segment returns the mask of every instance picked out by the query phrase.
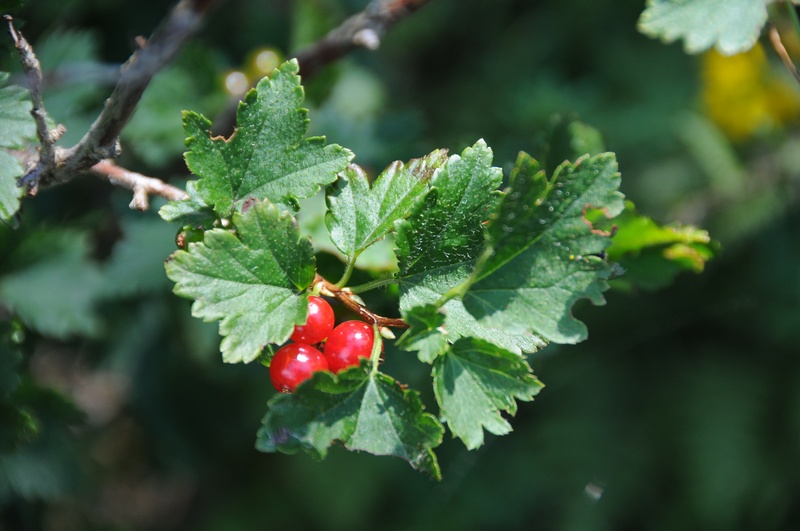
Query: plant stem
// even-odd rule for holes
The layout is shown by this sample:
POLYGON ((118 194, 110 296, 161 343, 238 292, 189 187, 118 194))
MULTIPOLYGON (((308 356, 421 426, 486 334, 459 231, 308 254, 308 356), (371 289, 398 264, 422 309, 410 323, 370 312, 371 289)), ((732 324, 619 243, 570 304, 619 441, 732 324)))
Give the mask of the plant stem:
POLYGON ((370 290, 385 286, 390 285, 397 283, 397 279, 390 277, 385 278, 378 278, 360 285, 354 286, 349 288, 350 292, 356 294, 362 293, 370 290))
POLYGON ((491 246, 486 248, 482 254, 478 257, 473 270, 469 277, 462 283, 448 290, 435 304, 437 308, 441 308, 447 302, 455 298, 462 299, 471 286, 477 282, 482 277, 484 266, 493 253, 493 249, 491 246))
POLYGON ((369 310, 354 299, 354 294, 349 288, 342 288, 328 281, 317 273, 313 283, 316 286, 320 286, 320 293, 337 299, 349 309, 370 323, 380 326, 399 328, 408 328, 409 326, 403 319, 386 317, 378 315, 369 310))
POLYGON ((374 337, 372 349, 370 356, 371 370, 371 374, 375 374, 377 373, 381 355, 382 353, 382 347, 383 339, 380 334, 378 324, 373 322, 372 328, 373 326, 374 337))
POLYGON ((356 256, 354 256, 348 263, 344 272, 340 280, 336 284, 337 288, 342 288, 346 285, 350 278, 354 270, 355 266, 356 256))

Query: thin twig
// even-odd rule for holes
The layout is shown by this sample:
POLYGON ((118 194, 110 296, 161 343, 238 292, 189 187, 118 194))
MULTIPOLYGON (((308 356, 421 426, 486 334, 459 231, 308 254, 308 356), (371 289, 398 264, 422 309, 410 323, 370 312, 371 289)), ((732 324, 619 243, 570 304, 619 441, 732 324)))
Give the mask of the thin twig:
POLYGON ((13 23, 13 18, 9 15, 3 16, 7 22, 9 32, 13 40, 26 76, 28 80, 28 86, 32 104, 31 114, 35 122, 37 135, 40 141, 39 157, 42 162, 50 166, 55 166, 55 157, 54 144, 64 132, 63 127, 59 127, 51 131, 47 124, 47 117, 42 96, 42 72, 40 64, 31 46, 21 33, 17 31, 13 23))
POLYGON ((102 160, 116 157, 120 154, 119 135, 133 113, 144 91, 154 76, 158 72, 175 57, 185 42, 200 29, 203 18, 216 2, 216 0, 181 0, 173 9, 164 22, 148 41, 141 40, 141 46, 121 68, 119 79, 113 92, 106 102, 104 109, 78 144, 69 149, 55 147, 53 161, 40 157, 39 163, 20 180, 20 185, 30 190, 42 186, 68 181, 77 175, 85 172, 102 160))
MULTIPOLYGON (((320 40, 293 54, 298 60, 303 78, 306 82, 326 65, 340 58, 355 49, 361 47, 371 50, 376 50, 387 31, 398 22, 425 5, 432 0, 374 0, 362 11, 345 20, 341 25, 331 31, 320 40)), ((237 96, 230 99, 227 105, 214 119, 214 135, 228 136, 234 131, 236 114, 240 98, 237 96)), ((252 89, 259 80, 252 80, 252 89)))
POLYGON ((777 29, 774 25, 771 25, 769 31, 770 40, 774 49, 781 59, 786 67, 793 75, 798 82, 800 82, 800 73, 790 57, 785 47, 782 42, 780 35, 777 29))
POLYGON ((402 318, 391 318, 378 315, 372 312, 354 299, 354 294, 346 288, 341 288, 328 281, 318 274, 317 274, 314 281, 314 285, 321 285, 322 292, 339 300, 342 304, 368 322, 377 324, 379 327, 408 328, 409 326, 402 318))
POLYGON ((381 40, 387 31, 398 22, 428 3, 431 0, 374 0, 363 11, 349 18, 343 23, 317 42, 299 51, 295 55, 300 65, 300 72, 305 78, 314 75, 320 68, 359 47, 375 50, 380 46, 381 40))
POLYGON ((108 179, 111 183, 133 191, 133 198, 130 204, 130 208, 145 211, 149 209, 149 196, 153 195, 162 197, 169 200, 181 200, 188 199, 188 194, 183 190, 168 184, 158 179, 127 170, 118 166, 112 160, 104 160, 94 165, 89 171, 93 174, 108 179))

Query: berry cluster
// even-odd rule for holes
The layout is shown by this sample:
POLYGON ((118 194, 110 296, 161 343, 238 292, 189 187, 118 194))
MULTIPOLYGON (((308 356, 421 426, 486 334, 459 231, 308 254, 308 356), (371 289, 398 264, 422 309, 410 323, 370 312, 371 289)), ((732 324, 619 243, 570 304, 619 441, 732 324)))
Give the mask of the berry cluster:
POLYGON ((335 318, 331 306, 322 298, 310 295, 308 306, 308 317, 305 324, 296 326, 290 338, 294 342, 284 346, 275 353, 270 364, 270 377, 274 387, 279 391, 291 393, 301 383, 311 377, 314 372, 328 370, 335 374, 349 367, 359 365, 359 358, 370 358, 374 340, 374 332, 371 326, 361 321, 346 321, 334 327, 335 318), (318 349, 323 341, 325 345, 318 349))

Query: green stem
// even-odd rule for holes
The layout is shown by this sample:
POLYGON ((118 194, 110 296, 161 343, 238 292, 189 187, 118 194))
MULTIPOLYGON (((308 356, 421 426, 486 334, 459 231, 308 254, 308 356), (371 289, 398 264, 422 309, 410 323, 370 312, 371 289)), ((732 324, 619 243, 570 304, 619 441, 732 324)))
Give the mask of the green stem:
POLYGON ((378 278, 360 285, 354 286, 349 288, 350 292, 357 294, 377 288, 397 283, 397 279, 393 277, 387 277, 385 278, 378 278))
POLYGON ((435 303, 437 308, 441 308, 444 304, 453 299, 457 298, 462 299, 472 285, 485 275, 484 266, 493 253, 493 249, 489 245, 477 260, 474 268, 468 279, 449 290, 435 303))
POLYGON ((370 355, 371 373, 373 375, 377 373, 381 355, 382 353, 382 343, 383 339, 379 332, 379 328, 377 323, 373 323, 372 328, 373 326, 374 337, 372 351, 370 355))
POLYGON ((353 272, 355 267, 355 263, 357 256, 354 256, 348 263, 344 272, 340 280, 335 284, 337 288, 342 288, 346 285, 350 278, 353 272))

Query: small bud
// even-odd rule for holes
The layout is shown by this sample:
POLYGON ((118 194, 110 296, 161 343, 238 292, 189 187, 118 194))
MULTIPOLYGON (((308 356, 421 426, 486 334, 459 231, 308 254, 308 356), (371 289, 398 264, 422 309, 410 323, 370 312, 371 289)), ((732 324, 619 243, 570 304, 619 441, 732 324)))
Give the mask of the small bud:
POLYGON ((51 142, 54 143, 58 141, 62 137, 66 131, 66 127, 62 124, 57 124, 55 128, 48 131, 48 135, 51 142))
POLYGON ((358 31, 353 37, 353 43, 359 46, 361 46, 370 50, 376 50, 380 45, 380 37, 378 36, 377 32, 369 28, 365 28, 358 31))

